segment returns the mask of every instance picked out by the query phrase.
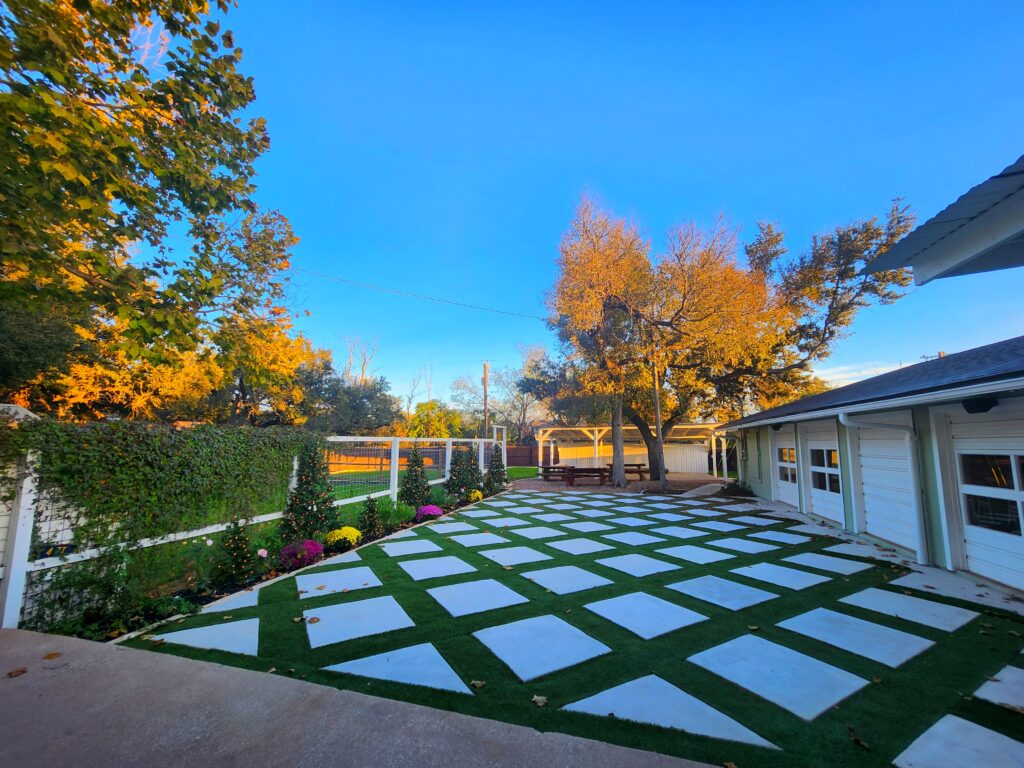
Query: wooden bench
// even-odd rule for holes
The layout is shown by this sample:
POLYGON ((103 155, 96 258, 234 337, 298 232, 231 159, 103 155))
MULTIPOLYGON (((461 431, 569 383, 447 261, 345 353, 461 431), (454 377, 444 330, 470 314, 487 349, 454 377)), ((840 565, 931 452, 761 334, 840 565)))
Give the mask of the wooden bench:
POLYGON ((547 481, 566 479, 568 466, 564 465, 558 465, 556 466, 544 466, 540 467, 540 472, 541 480, 547 481))
POLYGON ((610 475, 609 470, 600 467, 596 468, 569 467, 566 476, 566 483, 570 486, 575 486, 577 478, 585 478, 585 477, 598 478, 598 485, 605 485, 610 475))
MULTIPOLYGON (((636 475, 639 480, 645 480, 648 472, 647 465, 640 463, 624 463, 625 475, 636 475)), ((613 466, 610 462, 607 466, 610 474, 613 466)))

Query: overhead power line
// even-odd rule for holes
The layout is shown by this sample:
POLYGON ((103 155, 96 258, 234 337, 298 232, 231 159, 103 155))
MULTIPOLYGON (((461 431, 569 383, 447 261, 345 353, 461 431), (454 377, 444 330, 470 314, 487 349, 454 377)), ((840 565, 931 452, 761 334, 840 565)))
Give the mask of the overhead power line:
POLYGON ((547 318, 530 314, 511 311, 477 305, 436 297, 415 293, 326 274, 300 268, 292 267, 292 271, 375 291, 427 301, 508 316, 524 318, 546 322, 547 318))

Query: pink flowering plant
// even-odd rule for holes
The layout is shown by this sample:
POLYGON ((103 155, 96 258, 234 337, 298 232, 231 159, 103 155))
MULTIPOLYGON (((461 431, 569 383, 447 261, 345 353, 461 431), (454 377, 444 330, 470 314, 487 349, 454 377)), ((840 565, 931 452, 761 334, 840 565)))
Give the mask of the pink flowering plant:
POLYGON ((318 541, 307 539, 295 541, 283 547, 279 555, 280 566, 285 570, 293 570, 310 565, 318 561, 323 556, 324 548, 318 541))
POLYGON ((424 505, 419 507, 415 515, 414 522, 417 523, 421 523, 430 520, 436 520, 445 514, 445 511, 436 505, 424 505))

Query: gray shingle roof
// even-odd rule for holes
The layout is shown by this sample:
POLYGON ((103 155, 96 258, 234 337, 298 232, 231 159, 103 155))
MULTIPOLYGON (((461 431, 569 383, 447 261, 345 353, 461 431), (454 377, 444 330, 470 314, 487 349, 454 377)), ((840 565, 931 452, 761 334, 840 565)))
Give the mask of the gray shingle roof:
POLYGON ((1024 376, 1024 336, 1014 338, 912 365, 751 415, 730 423, 725 428, 867 403, 878 402, 905 396, 922 394, 1024 376))

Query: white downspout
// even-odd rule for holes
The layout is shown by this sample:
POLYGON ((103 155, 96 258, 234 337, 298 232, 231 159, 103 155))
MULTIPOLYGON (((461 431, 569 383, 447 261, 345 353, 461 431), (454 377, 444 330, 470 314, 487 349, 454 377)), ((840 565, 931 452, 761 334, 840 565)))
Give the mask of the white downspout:
MULTIPOLYGON (((883 430, 897 430, 904 433, 906 446, 910 463, 911 487, 911 501, 917 525, 917 532, 916 557, 919 564, 928 564, 927 540, 925 530, 925 516, 921 496, 920 472, 917 447, 917 436, 913 427, 896 424, 879 423, 860 420, 845 413, 841 413, 838 417, 839 422, 846 427, 878 429, 883 430)), ((857 458, 850 456, 851 462, 857 458)))

